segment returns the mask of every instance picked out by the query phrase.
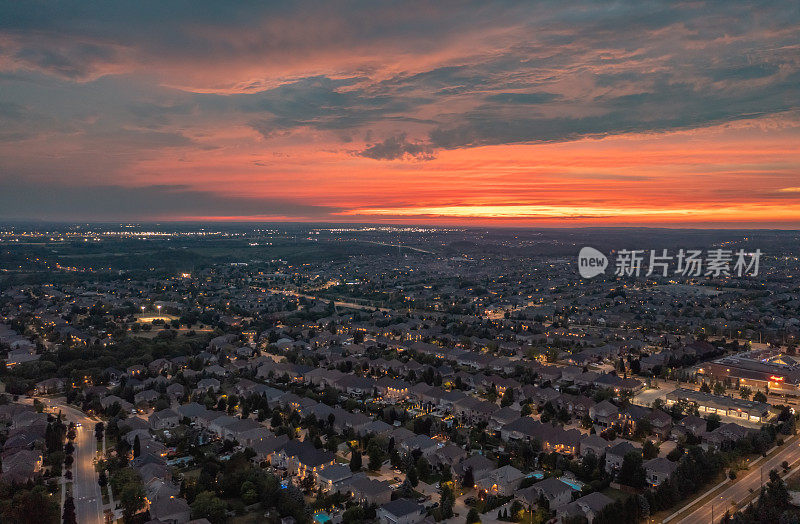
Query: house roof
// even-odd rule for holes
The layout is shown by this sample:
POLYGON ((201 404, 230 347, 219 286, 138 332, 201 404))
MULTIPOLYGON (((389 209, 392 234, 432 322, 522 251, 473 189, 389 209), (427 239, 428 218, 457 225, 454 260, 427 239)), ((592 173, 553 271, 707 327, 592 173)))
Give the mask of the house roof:
POLYGON ((353 474, 348 465, 342 464, 332 464, 324 468, 317 473, 317 476, 321 479, 332 482, 337 482, 352 477, 353 474))
POLYGON ((565 492, 570 492, 574 491, 574 488, 555 477, 549 477, 532 485, 537 492, 544 494, 549 499, 557 497, 565 492))
POLYGON ((664 473, 668 475, 674 472, 677 467, 676 463, 662 457, 658 457, 644 462, 643 466, 646 471, 653 471, 659 473, 664 473))
POLYGON ((295 440, 288 440, 280 449, 288 456, 296 457, 298 461, 307 467, 315 467, 333 461, 335 457, 333 453, 317 449, 307 441, 299 442, 295 440))
POLYGON ((381 506, 381 509, 396 517, 401 517, 415 513, 420 513, 425 509, 421 505, 413 501, 413 500, 401 498, 392 501, 381 506))
POLYGON ((603 416, 608 416, 619 412, 618 408, 613 404, 607 400, 605 400, 593 406, 593 412, 598 415, 603 416))
POLYGON ((176 497, 158 497, 150 506, 151 515, 158 519, 174 516, 178 514, 190 512, 190 507, 185 499, 176 497))
POLYGON ((608 455, 613 455, 623 457, 628 453, 632 451, 640 451, 630 443, 626 441, 622 441, 608 449, 607 452, 608 455))

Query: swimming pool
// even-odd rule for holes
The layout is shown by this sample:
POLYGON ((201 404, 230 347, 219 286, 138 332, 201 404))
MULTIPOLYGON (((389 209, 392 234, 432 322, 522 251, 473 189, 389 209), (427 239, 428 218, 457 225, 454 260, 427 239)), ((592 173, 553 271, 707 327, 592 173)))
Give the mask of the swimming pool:
POLYGON ((331 520, 330 516, 323 512, 314 515, 314 521, 320 524, 325 524, 331 520))
POLYGON ((583 488, 584 484, 578 481, 565 476, 559 477, 560 478, 558 479, 571 487, 576 490, 579 491, 583 488))
POLYGON ((544 478, 544 473, 539 471, 534 471, 528 475, 528 478, 535 478, 540 480, 544 478))

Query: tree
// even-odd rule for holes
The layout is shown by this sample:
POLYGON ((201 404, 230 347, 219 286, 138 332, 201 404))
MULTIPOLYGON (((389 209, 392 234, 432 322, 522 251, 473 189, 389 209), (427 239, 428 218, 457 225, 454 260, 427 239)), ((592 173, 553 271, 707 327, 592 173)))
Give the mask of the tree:
POLYGON ((453 492, 447 485, 443 485, 441 491, 440 503, 439 512, 439 516, 443 519, 447 519, 453 517, 453 508, 455 501, 455 497, 453 492))
POLYGON ((747 400, 751 397, 752 393, 752 389, 746 386, 742 386, 740 389, 740 397, 743 399, 747 400))
POLYGON ((707 383, 705 382, 703 382, 700 388, 700 391, 706 393, 711 393, 711 389, 707 383))
POLYGON ((773 469, 769 474, 769 481, 767 485, 766 493, 770 506, 784 509, 788 507, 790 502, 790 497, 785 484, 779 475, 777 471, 773 469))
POLYGON ((10 500, 3 500, 1 521, 25 524, 41 524, 59 521, 60 502, 48 494, 44 486, 39 485, 29 490, 24 489, 16 492, 10 500))
POLYGON ((351 454, 351 459, 349 464, 351 471, 356 472, 361 470, 362 466, 362 457, 361 452, 357 450, 353 450, 351 454))
POLYGON ((421 455, 417 461, 416 460, 415 468, 420 479, 425 480, 429 479, 431 475, 431 468, 430 464, 426 458, 421 455))
POLYGON ((140 455, 141 451, 141 444, 140 440, 139 435, 136 435, 134 441, 133 450, 133 454, 134 458, 138 457, 140 455))
POLYGON ((481 520, 478 512, 475 508, 471 508, 468 513, 466 519, 466 524, 480 524, 481 520))
POLYGON ((636 428, 635 432, 638 437, 644 437, 650 435, 652 432, 652 423, 646 419, 642 419, 636 424, 636 428))
POLYGON ((713 413, 708 416, 707 421, 706 432, 710 432, 720 427, 721 423, 721 418, 719 414, 713 413))
POLYGON ((756 402, 766 403, 767 402, 767 398, 765 394, 763 392, 759 391, 753 395, 753 401, 756 402))
POLYGON ((212 524, 218 524, 224 522, 226 518, 226 504, 211 491, 203 491, 197 495, 191 506, 191 515, 193 519, 207 518, 212 524))
POLYGON ((125 486, 119 496, 120 498, 120 504, 123 510, 123 516, 126 522, 130 522, 138 511, 145 507, 145 493, 141 482, 128 482, 125 486))
POLYGON ((646 482, 646 475, 642 465, 643 463, 642 457, 638 451, 631 451, 625 455, 622 465, 619 472, 618 479, 621 484, 627 485, 635 488, 639 488, 644 486, 646 482))
POLYGON ((77 520, 75 510, 74 498, 70 496, 65 498, 64 504, 64 508, 62 516, 62 524, 77 524, 77 520))
POLYGON ((367 450, 369 458, 369 469, 373 471, 379 471, 383 462, 386 458, 386 450, 388 445, 384 438, 372 438, 367 446, 367 450))
POLYGON ((408 471, 407 475, 407 479, 409 483, 410 483, 412 487, 416 487, 418 485, 419 481, 419 477, 416 468, 412 466, 412 468, 408 471))
POLYGON ((413 487, 407 478, 400 486, 398 489, 399 498, 414 498, 414 491, 413 487))
POLYGON ((644 460, 647 460, 658 457, 659 448, 651 440, 647 439, 644 444, 642 450, 644 460))
POLYGON ((366 516, 364 507, 360 505, 356 505, 352 507, 347 509, 342 515, 342 520, 343 524, 356 524, 360 523, 364 521, 366 516))
POLYGON ((472 488, 474 485, 474 474, 471 466, 466 469, 462 481, 462 486, 465 488, 472 488))
POLYGON ((256 490, 255 486, 246 489, 242 488, 242 500, 246 505, 250 505, 256 503, 259 499, 259 495, 256 490))
POLYGON ((501 407, 506 407, 511 405, 514 401, 514 392, 513 388, 507 388, 501 400, 501 407))
POLYGON ((105 428, 105 426, 103 422, 98 422, 95 426, 95 436, 97 440, 102 440, 105 428))
POLYGON ((45 443, 48 452, 61 451, 64 445, 64 440, 66 433, 66 427, 59 419, 56 422, 47 424, 45 432, 45 443))

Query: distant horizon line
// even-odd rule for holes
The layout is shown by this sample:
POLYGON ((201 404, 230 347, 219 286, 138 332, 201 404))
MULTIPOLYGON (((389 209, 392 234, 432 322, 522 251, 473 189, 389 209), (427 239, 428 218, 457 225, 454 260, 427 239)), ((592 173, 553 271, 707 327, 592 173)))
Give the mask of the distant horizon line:
POLYGON ((201 226, 205 225, 226 226, 288 225, 303 226, 350 227, 422 228, 437 229, 472 229, 563 230, 666 230, 689 231, 771 231, 800 232, 800 224, 792 227, 752 225, 666 225, 536 225, 488 224, 425 223, 353 222, 331 222, 327 221, 287 220, 262 221, 256 220, 172 220, 168 219, 154 220, 59 220, 37 219, 0 219, 0 227, 5 226, 16 227, 24 225, 39 226, 45 225, 56 226, 74 226, 78 225, 93 226, 143 226, 147 225, 170 226, 201 226))

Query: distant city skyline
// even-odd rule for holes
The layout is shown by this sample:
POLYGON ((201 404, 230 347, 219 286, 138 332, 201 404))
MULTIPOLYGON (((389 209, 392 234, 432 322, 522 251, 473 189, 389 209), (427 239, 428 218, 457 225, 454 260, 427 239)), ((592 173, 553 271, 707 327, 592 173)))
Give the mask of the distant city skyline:
POLYGON ((304 2, 288 4, 197 2, 101 2, 0 2, 0 221, 221 221, 421 224, 475 226, 616 226, 758 228, 800 228, 800 8, 796 2, 667 3, 449 2, 304 2))

